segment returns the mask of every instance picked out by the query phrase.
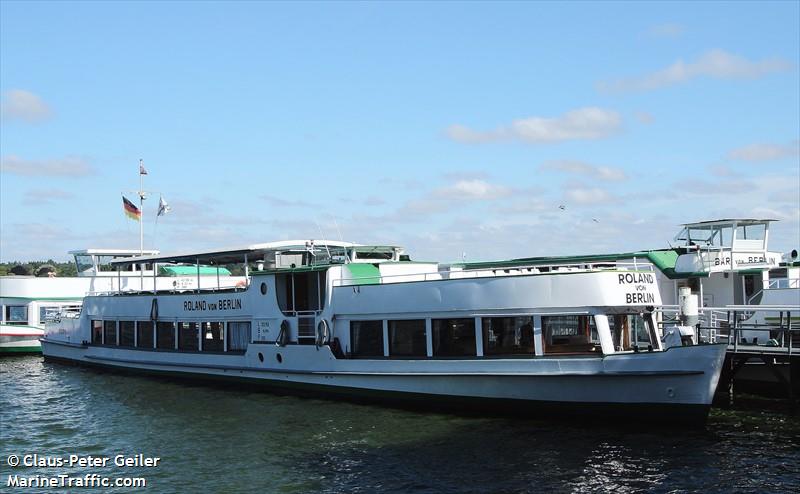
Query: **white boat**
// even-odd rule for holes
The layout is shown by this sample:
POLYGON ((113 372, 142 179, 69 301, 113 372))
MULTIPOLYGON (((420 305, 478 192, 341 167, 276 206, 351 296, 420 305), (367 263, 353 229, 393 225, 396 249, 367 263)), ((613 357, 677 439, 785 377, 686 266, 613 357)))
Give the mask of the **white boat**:
MULTIPOLYGON (((39 340, 43 335, 46 321, 60 314, 79 310, 83 299, 88 293, 110 291, 139 291, 144 287, 152 287, 154 272, 150 263, 133 261, 125 270, 113 270, 109 263, 116 259, 132 259, 137 256, 159 254, 154 250, 96 249, 70 251, 76 264, 77 276, 67 277, 0 276, 0 354, 21 353, 41 353, 41 346, 39 340)), ((195 289, 200 282, 194 274, 194 267, 191 272, 184 268, 173 266, 162 270, 156 280, 165 288, 195 289)), ((215 282, 216 269, 203 268, 200 279, 208 286, 215 282)), ((223 268, 221 275, 230 281, 229 272, 223 268)))
MULTIPOLYGON (((724 344, 663 349, 652 317, 662 302, 653 269, 622 262, 589 267, 557 262, 516 267, 453 265, 412 262, 400 247, 359 245, 342 242, 287 241, 224 251, 147 257, 134 261, 161 264, 184 262, 215 264, 244 262, 246 286, 221 286, 207 289, 101 293, 87 296, 79 316, 48 325, 42 343, 45 359, 118 370, 215 381, 243 381, 279 391, 463 410, 471 409, 529 414, 555 412, 562 416, 642 420, 667 418, 667 423, 685 422, 702 423, 707 416, 725 355, 724 344)), ((133 261, 120 259, 111 264, 124 267, 133 261)))

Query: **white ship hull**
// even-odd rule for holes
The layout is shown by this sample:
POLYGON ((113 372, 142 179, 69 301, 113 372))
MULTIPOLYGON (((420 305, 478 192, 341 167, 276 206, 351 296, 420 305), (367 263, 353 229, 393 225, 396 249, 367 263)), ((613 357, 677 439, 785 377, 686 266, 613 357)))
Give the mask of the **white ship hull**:
POLYGON ((320 396, 344 396, 368 400, 457 410, 466 405, 473 409, 529 414, 556 411, 570 415, 593 414, 605 409, 621 418, 647 411, 651 416, 639 416, 644 420, 668 415, 678 422, 703 420, 711 404, 725 354, 725 344, 672 348, 657 355, 647 352, 592 358, 549 358, 527 361, 523 366, 517 359, 457 360, 337 360, 327 347, 316 349, 298 345, 279 347, 273 344, 252 344, 245 355, 219 355, 172 352, 150 352, 79 345, 43 340, 45 358, 111 369, 213 381, 225 380, 261 385, 282 391, 320 396), (265 359, 260 363, 259 352, 265 359), (309 358, 309 350, 316 354, 309 358))

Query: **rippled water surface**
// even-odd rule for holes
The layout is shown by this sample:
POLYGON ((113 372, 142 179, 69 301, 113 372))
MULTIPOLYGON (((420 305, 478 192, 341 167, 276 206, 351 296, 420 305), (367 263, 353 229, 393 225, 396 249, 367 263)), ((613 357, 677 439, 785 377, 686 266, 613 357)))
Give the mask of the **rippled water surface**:
POLYGON ((105 373, 43 362, 42 357, 11 357, 0 360, 0 469, 3 492, 55 492, 59 489, 8 489, 6 483, 10 473, 28 476, 97 473, 108 477, 134 476, 147 478, 148 492, 276 492, 280 493, 359 492, 479 493, 636 491, 669 492, 800 492, 800 418, 779 412, 713 410, 706 431, 654 430, 632 422, 629 427, 608 428, 587 423, 574 426, 511 419, 462 417, 282 396, 105 373), (163 458, 156 468, 42 468, 9 467, 7 457, 35 453, 45 456, 141 454, 163 458))

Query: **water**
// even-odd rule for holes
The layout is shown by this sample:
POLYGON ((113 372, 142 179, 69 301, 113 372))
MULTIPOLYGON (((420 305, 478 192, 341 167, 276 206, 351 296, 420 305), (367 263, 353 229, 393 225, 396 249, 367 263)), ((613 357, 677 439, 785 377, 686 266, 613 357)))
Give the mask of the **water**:
MULTIPOLYGON (((42 357, 15 357, 0 359, 0 490, 7 492, 58 492, 62 489, 6 487, 9 474, 54 476, 59 474, 145 477, 148 492, 190 492, 363 493, 382 492, 413 493, 634 492, 800 492, 800 419, 781 412, 713 410, 706 431, 663 431, 633 423, 627 428, 609 428, 585 423, 574 426, 514 419, 467 417, 426 413, 199 386, 154 379, 113 374, 43 362, 42 357), (12 468, 7 463, 8 454, 45 456, 142 454, 162 458, 157 468, 104 467, 12 468)), ((78 489, 93 492, 132 492, 129 488, 110 489, 78 489)))

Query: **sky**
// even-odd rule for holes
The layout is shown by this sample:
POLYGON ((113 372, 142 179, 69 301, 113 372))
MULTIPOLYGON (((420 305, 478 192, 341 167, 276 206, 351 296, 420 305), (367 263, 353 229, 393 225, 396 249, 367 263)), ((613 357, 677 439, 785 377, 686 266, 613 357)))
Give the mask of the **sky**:
POLYGON ((0 262, 68 258, 67 251, 86 248, 139 248, 139 224, 123 214, 122 194, 136 201, 140 158, 145 165, 144 245, 165 253, 227 248, 285 239, 342 239, 359 243, 402 245, 416 260, 486 260, 545 255, 601 254, 668 247, 682 223, 733 217, 778 219, 770 231, 770 250, 787 251, 800 248, 800 2, 318 2, 24 2, 1 0, 0 13, 0 262), (172 210, 155 220, 160 195, 172 210))

